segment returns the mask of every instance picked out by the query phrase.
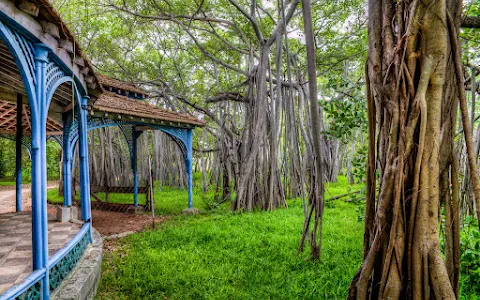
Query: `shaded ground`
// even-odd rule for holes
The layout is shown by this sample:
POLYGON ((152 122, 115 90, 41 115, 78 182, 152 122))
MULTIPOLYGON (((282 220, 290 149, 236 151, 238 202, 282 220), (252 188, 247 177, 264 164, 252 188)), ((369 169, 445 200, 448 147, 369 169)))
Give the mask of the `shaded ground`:
MULTIPOLYGON (((151 215, 142 214, 138 214, 123 212, 115 212, 96 210, 92 210, 92 223, 94 228, 99 231, 100 235, 110 235, 134 231, 140 231, 147 227, 152 228, 153 221, 151 215)), ((157 216, 155 219, 155 223, 161 223, 168 219, 164 216, 157 216)))

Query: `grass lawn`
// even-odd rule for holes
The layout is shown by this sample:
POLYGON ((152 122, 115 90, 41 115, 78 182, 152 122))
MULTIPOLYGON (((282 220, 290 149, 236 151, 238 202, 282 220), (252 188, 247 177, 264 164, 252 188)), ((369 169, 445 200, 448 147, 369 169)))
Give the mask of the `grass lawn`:
MULTIPOLYGON (((155 211, 157 215, 174 215, 179 214, 188 206, 188 194, 186 189, 182 189, 167 187, 162 187, 162 190, 156 185, 154 194, 155 196, 155 211)), ((200 188, 196 187, 194 188, 193 197, 194 207, 195 207, 203 211, 209 210, 208 199, 213 198, 213 193, 211 192, 204 194, 200 188)), ((121 194, 109 193, 109 201, 113 203, 133 204, 133 194, 121 194)), ((58 194, 58 188, 55 188, 47 190, 47 198, 50 203, 57 204, 63 204, 63 195, 58 194)), ((145 194, 139 194, 139 203, 144 205, 146 199, 145 194)), ((105 193, 95 193, 100 199, 105 200, 105 193)), ((79 199, 78 190, 76 198, 79 199)), ((95 201, 92 197, 90 201, 95 201)))
POLYGON ((0 186, 15 186, 16 182, 14 181, 0 181, 0 186))
MULTIPOLYGON (((302 200, 291 200, 288 208, 275 211, 238 214, 229 212, 225 209, 193 216, 177 216, 157 229, 132 235, 120 241, 117 251, 106 253, 103 268, 102 279, 98 294, 98 299, 263 299, 271 298, 290 299, 298 298, 344 299, 350 282, 361 261, 362 253, 363 223, 359 222, 357 204, 338 201, 327 206, 325 214, 323 260, 315 263, 308 260, 308 253, 302 254, 297 259, 296 254, 303 222, 302 200)), ((185 196, 180 197, 177 191, 168 189, 159 194, 163 202, 157 202, 156 209, 179 213, 185 206, 185 196)), ((351 187, 343 180, 338 184, 328 186, 329 193, 333 196, 360 189, 360 185, 351 187)), ((195 191, 198 198, 201 192, 195 191)), ((202 201, 196 201, 198 207, 202 201)))
MULTIPOLYGON (((3 179, 0 179, 0 186, 15 186, 16 184, 16 182, 14 178, 13 179, 9 178, 10 179, 5 178, 1 178, 3 179)), ((24 180, 23 184, 29 183, 31 182, 24 180)))
MULTIPOLYGON (((172 215, 171 219, 157 228, 132 235, 118 241, 111 251, 105 252, 101 281, 96 299, 316 299, 345 299, 349 285, 362 260, 363 226, 363 203, 356 202, 346 203, 342 200, 327 201, 325 211, 323 251, 321 263, 308 260, 308 253, 301 253, 297 259, 297 249, 303 222, 303 212, 301 200, 289 200, 289 209, 281 209, 272 212, 232 213, 226 204, 211 210, 213 192, 203 193, 198 185, 194 189, 194 206, 200 209, 201 213, 192 217, 180 214, 187 205, 187 191, 171 188, 155 189, 155 208, 157 215, 172 215)), ((362 189, 363 185, 350 185, 341 176, 338 183, 328 184, 325 198, 329 198, 362 189)), ((475 282, 462 286, 462 299, 480 299, 475 292, 475 282)), ((113 194, 109 197, 112 202, 132 203, 132 195, 113 194)), ((47 191, 49 200, 63 201, 56 189, 47 191)), ((146 198, 140 197, 141 204, 146 198)))

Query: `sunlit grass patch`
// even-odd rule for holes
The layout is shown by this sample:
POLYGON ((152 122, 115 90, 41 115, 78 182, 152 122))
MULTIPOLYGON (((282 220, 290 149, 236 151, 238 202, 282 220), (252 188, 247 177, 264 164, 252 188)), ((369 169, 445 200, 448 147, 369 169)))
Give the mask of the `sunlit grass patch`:
MULTIPOLYGON (((308 257, 308 252, 300 254, 297 259, 297 250, 303 223, 302 200, 288 200, 289 208, 272 212, 234 213, 226 211, 194 216, 177 216, 171 221, 163 224, 156 230, 135 234, 120 242, 120 250, 107 255, 105 259, 101 285, 98 296, 99 299, 254 299, 266 299, 270 298, 289 299, 296 298, 309 299, 344 299, 350 282, 361 261, 363 224, 358 222, 355 209, 357 205, 340 201, 334 207, 326 209, 325 216, 323 257, 321 262, 311 262, 308 257)), ((338 188, 331 193, 335 195, 347 193, 346 189, 338 188)), ((337 185, 329 185, 329 189, 337 185)))
MULTIPOLYGON (((155 213, 158 215, 172 215, 181 214, 184 209, 188 207, 188 193, 187 189, 181 189, 169 187, 164 187, 160 188, 158 184, 155 187, 154 198, 155 196, 155 213)), ((195 186, 193 193, 193 206, 203 212, 210 210, 208 203, 213 202, 213 192, 203 193, 200 187, 195 186)), ((129 194, 109 193, 109 203, 133 204, 133 194, 129 194)), ((58 194, 58 188, 54 188, 47 191, 47 198, 50 203, 57 204, 63 204, 63 195, 58 194)), ((145 194, 138 194, 139 204, 145 204, 146 198, 145 194)), ((105 201, 105 193, 95 193, 95 195, 103 201, 105 201)), ((90 201, 96 201, 92 196, 90 201)), ((224 203, 224 207, 228 206, 228 203, 224 203)), ((78 192, 76 198, 80 198, 78 192)))

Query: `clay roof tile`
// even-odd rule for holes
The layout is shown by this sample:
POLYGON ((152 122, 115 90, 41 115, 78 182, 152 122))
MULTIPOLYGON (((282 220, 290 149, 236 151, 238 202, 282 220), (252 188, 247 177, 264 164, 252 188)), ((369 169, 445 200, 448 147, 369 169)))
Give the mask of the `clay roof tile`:
POLYGON ((93 104, 93 110, 109 113, 115 113, 132 116, 157 120, 184 124, 196 126, 204 126, 206 122, 190 115, 180 113, 155 106, 143 100, 134 100, 127 97, 108 92, 104 92, 93 104))

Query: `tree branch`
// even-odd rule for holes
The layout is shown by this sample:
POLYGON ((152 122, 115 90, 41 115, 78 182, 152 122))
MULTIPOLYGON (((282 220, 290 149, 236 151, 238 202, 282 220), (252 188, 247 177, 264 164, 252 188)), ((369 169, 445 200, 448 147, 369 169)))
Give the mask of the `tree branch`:
POLYGON ((237 92, 225 92, 216 96, 205 99, 207 103, 214 103, 223 101, 230 100, 238 102, 243 102, 245 103, 249 102, 249 99, 237 92))
POLYGON ((290 6, 290 7, 286 15, 284 20, 282 16, 282 19, 277 24, 276 28, 274 30, 267 41, 266 40, 266 45, 270 47, 275 41, 278 35, 282 35, 285 30, 286 25, 289 23, 292 18, 297 7, 300 1, 301 0, 294 0, 290 6))
POLYGON ((262 43, 264 39, 263 40, 263 36, 258 24, 253 16, 248 13, 234 0, 229 0, 230 3, 237 8, 237 10, 247 18, 252 25, 256 35, 260 42, 262 43))
POLYGON ((462 18, 461 27, 466 28, 480 28, 480 16, 463 16, 462 18))

